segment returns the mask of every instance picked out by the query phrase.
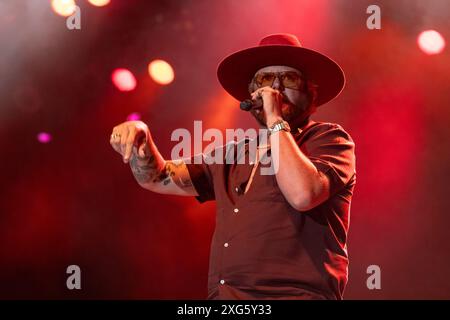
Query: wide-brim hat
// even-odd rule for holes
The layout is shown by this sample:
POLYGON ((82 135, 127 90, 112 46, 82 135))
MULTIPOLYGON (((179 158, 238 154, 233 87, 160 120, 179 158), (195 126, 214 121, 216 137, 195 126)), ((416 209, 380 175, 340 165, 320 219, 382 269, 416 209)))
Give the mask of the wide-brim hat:
POLYGON ((284 65, 300 70, 307 79, 312 81, 318 86, 316 104, 318 106, 327 102, 338 96, 344 87, 345 83, 345 76, 343 71, 337 63, 325 55, 313 50, 302 47, 300 42, 295 35, 287 34, 273 34, 262 39, 257 47, 251 47, 231 54, 222 60, 219 64, 217 71, 219 81, 225 90, 236 99, 241 101, 249 98, 248 86, 256 71, 264 67, 274 65, 284 65))

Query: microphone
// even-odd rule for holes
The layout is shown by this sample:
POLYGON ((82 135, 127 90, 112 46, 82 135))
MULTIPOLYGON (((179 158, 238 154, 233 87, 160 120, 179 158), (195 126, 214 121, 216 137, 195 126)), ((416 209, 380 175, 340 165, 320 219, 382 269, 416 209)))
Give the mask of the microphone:
POLYGON ((249 111, 254 108, 262 108, 263 106, 263 101, 261 97, 259 97, 255 100, 247 99, 241 102, 240 105, 240 109, 244 111, 249 111))

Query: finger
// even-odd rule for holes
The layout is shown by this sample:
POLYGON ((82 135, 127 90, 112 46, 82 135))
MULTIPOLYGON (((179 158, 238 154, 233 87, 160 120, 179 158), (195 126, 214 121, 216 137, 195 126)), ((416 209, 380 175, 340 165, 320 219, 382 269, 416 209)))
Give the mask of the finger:
POLYGON ((113 137, 116 127, 114 127, 110 135, 110 144, 112 145, 114 141, 113 137))
POLYGON ((128 136, 128 131, 129 131, 128 127, 125 126, 120 133, 120 152, 122 156, 124 156, 126 147, 126 144, 128 136))
POLYGON ((251 96, 252 100, 256 100, 261 94, 261 90, 260 92, 261 89, 258 89, 258 90, 252 93, 251 96))
POLYGON ((120 144, 116 141, 114 140, 117 140, 117 138, 112 140, 114 141, 111 143, 111 144, 113 148, 116 152, 120 153, 120 144))
POLYGON ((252 93, 252 99, 255 100, 258 98, 262 98, 263 96, 263 94, 268 93, 273 89, 271 88, 266 86, 258 89, 252 93))
POLYGON ((115 141, 114 136, 117 130, 117 127, 114 127, 110 135, 110 144, 113 145, 115 141))
POLYGON ((133 146, 136 135, 136 129, 135 127, 131 127, 129 130, 129 131, 126 143, 124 157, 123 159, 126 164, 129 160, 131 156, 133 146))
POLYGON ((145 140, 144 141, 140 146, 139 144, 138 151, 138 156, 141 158, 146 158, 148 155, 147 148, 147 144, 145 140))
POLYGON ((110 143, 113 148, 116 152, 120 153, 120 137, 117 132, 119 131, 114 131, 110 138, 110 143))

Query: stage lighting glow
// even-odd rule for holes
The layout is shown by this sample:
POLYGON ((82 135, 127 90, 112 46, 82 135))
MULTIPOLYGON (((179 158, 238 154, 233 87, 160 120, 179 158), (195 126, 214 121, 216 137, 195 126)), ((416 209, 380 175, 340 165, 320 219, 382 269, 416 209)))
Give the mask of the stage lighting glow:
POLYGON ((74 0, 52 0, 51 5, 54 12, 62 16, 66 17, 72 15, 75 11, 76 4, 74 0))
POLYGON ((174 73, 173 69, 170 64, 163 60, 154 60, 150 63, 148 67, 148 71, 152 79, 157 83, 162 85, 166 85, 170 83, 174 80, 174 73))
POLYGON ((115 69, 112 74, 112 80, 115 86, 121 91, 132 91, 136 86, 136 79, 132 73, 128 70, 123 68, 118 68, 120 69, 115 69))
POLYGON ((129 121, 136 121, 141 119, 141 115, 138 112, 134 112, 128 115, 126 120, 129 121))
POLYGON ((104 6, 110 3, 110 0, 88 0, 88 2, 95 6, 102 7, 100 6, 104 6))
POLYGON ((48 133, 44 132, 40 132, 37 136, 37 140, 41 143, 48 143, 52 140, 52 136, 48 133))
POLYGON ((440 33, 434 30, 427 30, 419 34, 417 41, 419 46, 422 51, 429 55, 438 54, 442 52, 445 47, 445 40, 440 33))

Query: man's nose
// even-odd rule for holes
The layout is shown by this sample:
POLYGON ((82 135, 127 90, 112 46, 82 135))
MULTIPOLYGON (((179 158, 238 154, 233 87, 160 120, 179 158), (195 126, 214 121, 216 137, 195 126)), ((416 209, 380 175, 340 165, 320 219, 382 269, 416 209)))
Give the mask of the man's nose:
POLYGON ((282 91, 283 89, 282 81, 281 81, 279 77, 276 77, 273 82, 272 84, 272 88, 277 90, 282 91))

